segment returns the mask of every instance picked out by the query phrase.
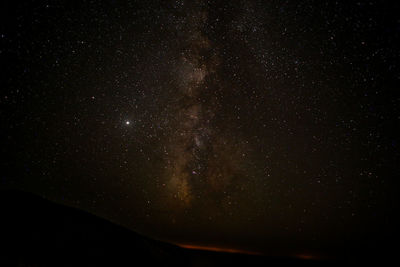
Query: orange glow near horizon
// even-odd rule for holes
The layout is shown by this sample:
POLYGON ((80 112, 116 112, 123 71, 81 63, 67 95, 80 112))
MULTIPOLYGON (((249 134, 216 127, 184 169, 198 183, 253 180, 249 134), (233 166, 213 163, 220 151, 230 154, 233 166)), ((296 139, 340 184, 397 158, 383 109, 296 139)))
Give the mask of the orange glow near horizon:
POLYGON ((315 256, 310 254, 297 254, 296 257, 300 259, 307 260, 314 260, 319 258, 315 256))
POLYGON ((219 252, 234 253, 246 254, 253 255, 263 255, 260 253, 256 252, 230 248, 217 247, 207 246, 198 245, 188 244, 181 244, 179 243, 175 245, 177 245, 183 248, 197 250, 202 250, 219 252))
MULTIPOLYGON (((265 256, 265 254, 260 252, 244 250, 232 248, 217 247, 202 245, 201 245, 174 243, 178 246, 186 249, 201 250, 218 252, 231 253, 236 253, 241 254, 265 256)), ((291 257, 303 260, 316 260, 321 259, 323 258, 316 255, 312 254, 301 253, 303 254, 292 254, 291 256, 287 256, 287 257, 291 257)))

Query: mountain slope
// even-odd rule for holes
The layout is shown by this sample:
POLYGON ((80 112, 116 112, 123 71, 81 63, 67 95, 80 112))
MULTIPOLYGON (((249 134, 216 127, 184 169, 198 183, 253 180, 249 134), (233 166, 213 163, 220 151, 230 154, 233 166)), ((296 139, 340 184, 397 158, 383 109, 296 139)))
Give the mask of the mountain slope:
POLYGON ((180 252, 181 248, 145 237, 83 211, 53 203, 33 194, 19 191, 2 191, 1 196, 2 224, 0 232, 2 237, 0 242, 5 245, 6 250, 2 257, 0 262, 24 264, 29 263, 33 266, 81 266, 101 265, 105 266, 120 265, 126 262, 137 263, 144 261, 149 264, 157 264, 180 265, 186 261, 180 252))

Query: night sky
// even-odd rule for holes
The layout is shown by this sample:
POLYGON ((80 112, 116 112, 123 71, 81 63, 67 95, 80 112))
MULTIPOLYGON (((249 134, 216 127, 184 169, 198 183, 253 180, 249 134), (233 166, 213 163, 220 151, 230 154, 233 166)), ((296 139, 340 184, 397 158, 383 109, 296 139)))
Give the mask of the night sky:
POLYGON ((80 208, 152 237, 179 243, 263 251, 283 248, 295 251, 362 243, 364 239, 387 236, 394 225, 397 188, 395 181, 399 162, 399 127, 400 33, 400 10, 398 5, 382 1, 230 1, 88 1, 3 1, 1 9, 1 55, 3 68, 0 102, 2 168, 0 186, 31 191, 57 202, 80 208))

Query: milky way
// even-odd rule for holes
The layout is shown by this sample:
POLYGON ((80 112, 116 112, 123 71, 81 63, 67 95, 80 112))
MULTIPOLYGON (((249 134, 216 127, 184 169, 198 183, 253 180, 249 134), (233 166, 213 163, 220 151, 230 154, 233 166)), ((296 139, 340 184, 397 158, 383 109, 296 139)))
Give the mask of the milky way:
POLYGON ((219 115, 216 109, 220 104, 217 97, 213 97, 213 88, 209 87, 210 79, 215 79, 218 71, 219 56, 214 52, 213 44, 202 31, 208 19, 205 5, 200 3, 192 6, 182 19, 186 22, 185 28, 179 29, 185 33, 182 41, 185 46, 174 68, 173 74, 178 82, 175 96, 176 102, 173 112, 173 116, 176 120, 171 135, 167 137, 166 145, 168 152, 164 158, 166 165, 165 175, 166 185, 176 207, 186 207, 194 201, 205 201, 211 197, 218 204, 225 199, 216 199, 217 195, 224 196, 221 192, 226 191, 235 177, 244 176, 241 156, 244 152, 231 136, 215 127, 214 117, 219 115), (210 78, 210 74, 215 76, 210 78))
POLYGON ((255 1, 177 1, 81 2, 73 6, 67 1, 47 4, 36 2, 7 4, 1 37, 6 64, 4 88, 1 92, 2 152, 7 157, 2 163, 1 185, 32 191, 52 200, 83 209, 139 232, 160 239, 200 246, 226 247, 268 251, 281 247, 305 248, 364 243, 367 236, 384 237, 379 229, 390 229, 398 161, 398 133, 391 128, 398 124, 399 22, 395 7, 376 1, 363 2, 301 1, 255 1))

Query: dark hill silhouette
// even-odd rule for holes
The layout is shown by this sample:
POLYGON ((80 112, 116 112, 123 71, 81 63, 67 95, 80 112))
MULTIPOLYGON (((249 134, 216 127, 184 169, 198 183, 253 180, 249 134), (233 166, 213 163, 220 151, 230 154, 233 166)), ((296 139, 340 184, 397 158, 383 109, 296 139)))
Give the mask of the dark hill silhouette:
MULTIPOLYGON (((274 263, 310 263, 309 260, 290 258, 272 258, 266 256, 184 249, 175 245, 163 242, 146 237, 120 226, 81 210, 54 203, 31 193, 14 190, 0 190, 0 246, 4 247, 0 253, 0 266, 137 266, 211 266, 230 265, 237 266, 264 265, 274 263)), ((358 262, 366 259, 354 258, 358 262)))
MULTIPOLYGON (((15 190, 0 191, 1 223, 0 233, 1 237, 1 243, 7 249, 0 254, 0 266, 121 266, 126 264, 130 265, 165 266, 211 266, 223 264, 257 265, 266 261, 270 262, 272 259, 261 256, 185 249, 177 246, 146 237, 84 211, 54 203, 32 193, 15 190)), ((285 262, 290 261, 300 261, 295 259, 284 259, 285 262)))
POLYGON ((18 263, 24 266, 28 263, 34 266, 88 266, 97 265, 111 266, 119 263, 144 261, 149 264, 168 264, 181 265, 187 260, 178 255, 180 248, 169 244, 147 238, 115 224, 81 210, 57 204, 30 193, 14 190, 12 191, 1 191, 2 225, 1 229, 2 243, 6 245, 6 252, 0 262, 5 261, 9 263, 18 263))

